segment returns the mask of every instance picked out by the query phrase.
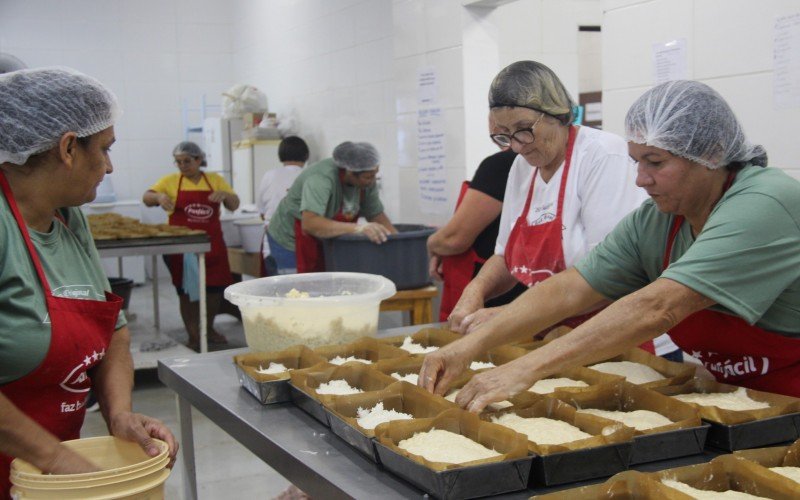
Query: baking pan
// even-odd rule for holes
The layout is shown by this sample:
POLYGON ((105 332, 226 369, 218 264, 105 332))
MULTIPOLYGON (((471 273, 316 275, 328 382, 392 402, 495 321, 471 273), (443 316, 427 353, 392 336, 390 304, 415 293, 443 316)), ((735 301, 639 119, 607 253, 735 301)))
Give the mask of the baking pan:
POLYGON ((685 428, 652 434, 644 434, 635 436, 630 459, 630 465, 633 465, 703 453, 710 426, 708 423, 695 427, 685 428))
POLYGON ((288 378, 284 379, 260 382, 253 379, 240 365, 235 365, 238 378, 241 386, 263 404, 271 404, 291 401, 288 378))
POLYGON ((597 447, 556 453, 545 456, 533 456, 529 487, 557 485, 598 478, 607 477, 627 469, 629 465, 633 445, 632 442, 623 442, 597 447))
POLYGON ((322 403, 312 397, 296 387, 290 384, 290 389, 291 399, 295 405, 313 417, 327 427, 330 427, 328 414, 323 408, 322 403))
POLYGON ((385 468, 437 498, 446 499, 467 499, 518 491, 526 488, 529 480, 532 457, 528 457, 506 461, 451 469, 438 472, 411 460, 377 441, 375 444, 380 462, 385 468))
POLYGON ((766 446, 796 440, 800 435, 800 413, 793 413, 739 424, 725 425, 717 422, 709 421, 710 427, 706 444, 708 446, 730 451, 766 446))

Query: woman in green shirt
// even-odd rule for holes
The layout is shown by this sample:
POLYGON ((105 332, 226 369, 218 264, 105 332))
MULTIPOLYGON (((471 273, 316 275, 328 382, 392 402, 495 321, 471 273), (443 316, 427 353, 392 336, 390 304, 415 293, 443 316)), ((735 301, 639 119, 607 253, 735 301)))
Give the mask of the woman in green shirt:
POLYGON ((638 163, 637 182, 652 198, 620 222, 607 238, 576 266, 528 290, 499 315, 472 334, 427 356, 420 373, 420 385, 440 395, 474 358, 493 347, 528 337, 579 311, 608 304, 607 308, 568 334, 512 362, 474 377, 459 393, 457 403, 471 411, 479 411, 489 404, 525 390, 538 380, 565 369, 603 361, 666 331, 683 350, 696 358, 721 382, 800 397, 800 184, 781 170, 766 167, 766 151, 749 143, 731 109, 718 93, 700 82, 680 81, 664 83, 648 91, 631 106, 625 121, 630 156, 638 163))

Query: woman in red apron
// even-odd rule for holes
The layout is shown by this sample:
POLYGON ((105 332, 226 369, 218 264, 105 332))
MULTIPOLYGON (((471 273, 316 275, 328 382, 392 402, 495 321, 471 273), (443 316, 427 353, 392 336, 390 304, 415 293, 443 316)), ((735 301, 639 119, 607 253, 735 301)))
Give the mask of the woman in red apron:
MULTIPOLYGON (((232 279, 220 221, 221 205, 232 211, 239 207, 239 199, 224 179, 216 174, 205 174, 200 168, 205 165, 205 155, 201 148, 192 142, 186 141, 176 145, 173 155, 180 172, 162 178, 144 194, 143 201, 148 206, 161 206, 164 210, 171 211, 168 224, 206 231, 210 238, 211 250, 206 256, 206 267, 208 334, 208 343, 227 344, 226 338, 213 329, 213 319, 220 310, 224 288, 232 283, 232 279)), ((199 351, 199 304, 194 296, 194 290, 186 290, 184 286, 187 281, 184 277, 184 255, 167 255, 165 259, 180 299, 180 312, 189 337, 189 348, 199 351)))
POLYGON ((178 447, 170 431, 157 420, 131 412, 132 365, 127 326, 115 330, 123 299, 106 291, 103 301, 93 297, 100 276, 99 263, 82 242, 91 241, 86 222, 77 206, 92 201, 102 177, 113 170, 107 152, 114 140, 113 122, 117 114, 116 98, 97 81, 75 72, 59 69, 40 69, 0 75, 0 127, 15 136, 9 141, 5 133, 0 140, 0 217, 5 235, 2 267, 15 265, 14 280, 3 279, 7 302, 0 304, 5 324, 30 325, 17 328, 4 344, 4 355, 35 361, 37 345, 47 349, 37 367, 15 379, 13 370, 5 366, 1 376, 12 380, 0 386, 0 498, 9 498, 9 465, 15 455, 48 472, 64 474, 93 471, 96 467, 61 445, 59 441, 79 438, 89 389, 95 389, 112 435, 138 442, 151 456, 158 453, 150 436, 168 441, 173 461, 178 447), (66 260, 78 256, 68 272, 52 269, 65 263, 50 261, 59 250, 66 260), (39 312, 36 295, 30 289, 41 289, 46 310, 39 312), (34 245, 28 226, 45 236, 34 245), (70 299, 62 290, 88 291, 70 299), (39 123, 47 116, 47 128, 29 127, 29 123, 39 123), (44 328, 50 335, 41 346, 40 332, 44 328), (59 282, 59 278, 80 280, 79 284, 59 282), (21 281, 34 274, 35 283, 21 281), (93 104, 91 109, 84 108, 86 101, 93 104), (57 281, 51 286, 52 275, 57 281))
POLYGON ((535 332, 594 303, 614 302, 575 330, 518 359, 476 377, 459 392, 459 405, 480 412, 486 405, 528 388, 533 382, 576 366, 586 366, 612 357, 666 329, 681 348, 700 361, 719 382, 800 398, 800 183, 778 168, 768 168, 765 149, 748 142, 734 113, 718 93, 701 82, 671 81, 650 89, 632 105, 625 120, 630 155, 638 164, 637 184, 646 189, 652 200, 639 207, 581 262, 531 290, 477 332, 427 357, 419 378, 441 393, 467 360, 495 346, 519 338, 526 329, 535 332))

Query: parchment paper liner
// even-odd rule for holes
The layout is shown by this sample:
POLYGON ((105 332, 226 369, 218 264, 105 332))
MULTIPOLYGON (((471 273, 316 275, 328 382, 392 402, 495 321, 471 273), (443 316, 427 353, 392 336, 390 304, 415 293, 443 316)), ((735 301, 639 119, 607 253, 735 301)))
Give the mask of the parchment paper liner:
POLYGON ((563 421, 574 426, 587 433, 592 435, 592 437, 556 445, 539 444, 528 440, 528 449, 531 453, 542 456, 568 451, 587 449, 612 444, 631 441, 635 430, 618 422, 609 425, 606 419, 598 418, 592 415, 577 413, 575 408, 559 400, 551 398, 544 398, 529 406, 522 408, 511 408, 481 413, 481 419, 491 422, 494 417, 499 417, 504 414, 512 413, 524 418, 540 417, 563 421))
MULTIPOLYGON (((332 380, 343 379, 352 387, 361 389, 365 392, 381 390, 396 382, 395 379, 373 369, 368 365, 354 362, 339 366, 329 365, 320 369, 316 367, 303 370, 298 370, 291 372, 291 385, 324 405, 328 404, 334 395, 318 394, 316 390, 322 383, 326 383, 332 380)), ((337 396, 346 397, 341 395, 337 396)))
POLYGON ((264 374, 257 371, 258 367, 268 368, 270 363, 281 363, 290 370, 304 369, 319 365, 323 365, 327 363, 326 359, 320 356, 304 345, 296 345, 281 351, 265 352, 256 352, 233 356, 234 363, 243 370, 245 374, 257 382, 265 382, 279 380, 288 380, 290 376, 289 371, 277 374, 264 374))
MULTIPOLYGON (((545 396, 526 391, 507 398, 508 402, 512 403, 512 406, 502 409, 508 409, 515 408, 515 409, 527 407, 537 402, 545 397, 545 396)), ((461 376, 457 377, 446 391, 445 396, 456 389, 460 390, 465 385, 466 385, 477 372, 470 370, 466 370, 461 376)), ((489 405, 484 409, 482 413, 497 411, 489 405)), ((444 396, 435 396, 443 399, 449 402, 444 396)))
POLYGON ((604 362, 611 362, 628 361, 647 365, 663 375, 665 379, 637 385, 644 388, 650 388, 682 384, 694 377, 696 366, 692 364, 672 362, 638 348, 633 348, 622 354, 594 364, 598 364, 604 362))
POLYGON ((357 422, 357 412, 359 408, 369 409, 374 407, 377 403, 383 402, 385 409, 409 414, 416 418, 433 418, 448 409, 456 408, 455 404, 433 395, 423 389, 403 381, 398 381, 381 390, 346 396, 335 396, 331 397, 327 407, 332 413, 366 436, 371 438, 375 436, 375 430, 362 428, 357 422))
POLYGON ((732 455, 738 456, 757 463, 765 467, 800 467, 800 439, 790 445, 773 447, 734 451, 732 455))
POLYGON ((680 500, 692 498, 662 484, 661 479, 671 479, 681 482, 698 489, 720 491, 735 490, 758 496, 777 499, 787 499, 796 498, 800 491, 794 482, 745 459, 731 455, 724 455, 714 459, 708 463, 670 469, 645 474, 653 480, 652 491, 660 498, 671 500, 680 500))
MULTIPOLYGON (((642 431, 636 430, 635 435, 651 434, 700 426, 701 420, 698 411, 692 406, 650 390, 644 389, 640 386, 621 381, 615 383, 596 386, 582 392, 572 392, 558 391, 552 396, 568 403, 578 409, 587 408, 615 411, 649 410, 660 414, 671 420, 670 424, 642 431)), ((608 425, 618 421, 597 417, 606 421, 608 425)))
POLYGON ((532 500, 593 500, 602 499, 625 500, 633 499, 638 500, 647 500, 657 498, 650 495, 652 489, 651 480, 642 473, 637 471, 625 471, 617 474, 602 483, 579 487, 531 497, 532 500))
POLYGON ((454 408, 445 411, 433 418, 393 421, 379 425, 375 430, 375 437, 381 444, 417 463, 436 471, 441 471, 527 457, 527 437, 500 425, 482 421, 478 416, 462 410, 454 408), (438 462, 432 462, 398 447, 400 441, 410 438, 415 434, 429 431, 435 429, 446 430, 466 437, 500 453, 500 456, 457 464, 438 462))
MULTIPOLYGON (((530 352, 522 348, 509 345, 505 345, 490 350, 487 352, 475 358, 473 361, 490 362, 497 366, 507 363, 527 354, 530 352)), ((491 368, 485 368, 487 369, 475 370, 477 373, 491 368)))
POLYGON ((382 360, 373 365, 373 368, 387 375, 391 376, 392 373, 398 373, 403 376, 410 374, 419 374, 424 358, 423 356, 409 356, 382 360))
MULTIPOLYGON (((385 343, 383 343, 372 337, 362 337, 348 344, 323 346, 315 348, 314 352, 323 357, 328 362, 332 359, 338 356, 345 358, 352 356, 357 358, 370 360, 374 363, 385 359, 389 359, 408 356, 407 352, 385 343)), ((359 363, 354 361, 349 362, 350 363, 359 363)))
MULTIPOLYGON (((771 407, 763 409, 736 411, 723 409, 713 406, 703 406, 692 403, 686 403, 697 407, 703 419, 728 425, 732 425, 800 412, 800 399, 782 395, 749 389, 745 389, 748 395, 753 400, 769 403, 771 407)), ((693 378, 680 385, 661 387, 654 389, 663 394, 671 396, 677 394, 698 393, 708 393, 719 392, 724 393, 736 391, 739 387, 720 383, 714 380, 693 378)))
MULTIPOLYGON (((441 347, 461 338, 463 336, 451 330, 440 328, 423 328, 411 335, 410 335, 414 342, 422 345, 426 347, 433 346, 441 347)), ((379 342, 388 343, 398 348, 405 341, 406 335, 398 335, 398 336, 379 338, 379 342)))
MULTIPOLYGON (((561 391, 572 392, 581 392, 598 385, 609 384, 614 384, 625 380, 621 376, 604 373, 582 367, 577 367, 552 374, 543 380, 555 378, 568 378, 585 382, 588 384, 588 387, 579 387, 577 386, 556 388, 551 394, 561 391)), ((532 394, 538 394, 529 391, 532 394)))

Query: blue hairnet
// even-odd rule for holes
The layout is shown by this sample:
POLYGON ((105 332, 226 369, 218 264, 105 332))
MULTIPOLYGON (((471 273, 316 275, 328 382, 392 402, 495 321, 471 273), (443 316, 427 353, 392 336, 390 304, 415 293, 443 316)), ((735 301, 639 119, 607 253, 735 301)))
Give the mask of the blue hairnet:
POLYGON ((41 69, 21 70, 0 75, 0 163, 25 164, 30 156, 46 151, 54 147, 65 133, 74 132, 79 137, 88 137, 112 126, 121 114, 116 96, 96 79, 67 68, 43 68, 41 69))
POLYGON ((626 115, 625 124, 626 139, 632 142, 660 148, 713 169, 723 167, 734 162, 751 163, 762 166, 767 164, 766 152, 763 147, 749 143, 741 126, 729 105, 718 93, 703 83, 692 81, 671 81, 659 85, 647 91, 634 102, 626 115))
POLYGON ((339 144, 333 151, 333 158, 334 162, 338 167, 355 172, 367 171, 377 169, 380 163, 380 157, 378 152, 374 146, 365 142, 359 142, 355 143, 350 141, 339 144))

